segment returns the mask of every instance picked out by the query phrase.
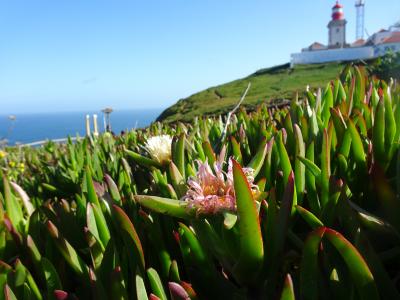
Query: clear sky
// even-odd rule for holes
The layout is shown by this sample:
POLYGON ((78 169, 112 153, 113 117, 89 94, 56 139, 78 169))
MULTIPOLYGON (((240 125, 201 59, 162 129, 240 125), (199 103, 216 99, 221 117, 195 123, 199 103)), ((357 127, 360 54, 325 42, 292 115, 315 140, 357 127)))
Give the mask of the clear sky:
MULTIPOLYGON (((327 43, 327 26, 334 0, 262 1, 250 0, 36 0, 0 0, 0 113, 40 112, 86 110, 97 110, 109 105, 117 109, 167 107, 178 100, 205 88, 243 77, 261 68, 288 62, 290 55, 315 41, 327 43)), ((366 27, 369 33, 387 27, 400 19, 400 0, 366 0, 366 27)), ((355 33, 355 14, 354 1, 342 0, 348 22, 348 40, 353 42, 355 33)))

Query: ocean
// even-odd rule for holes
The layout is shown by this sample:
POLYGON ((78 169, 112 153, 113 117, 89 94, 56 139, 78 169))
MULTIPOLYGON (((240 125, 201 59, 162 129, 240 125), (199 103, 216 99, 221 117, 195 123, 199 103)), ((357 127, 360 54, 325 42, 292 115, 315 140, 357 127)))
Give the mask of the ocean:
MULTIPOLYGON (((55 139, 64 138, 68 136, 74 137, 78 134, 85 137, 86 131, 85 122, 87 113, 91 116, 91 127, 93 131, 92 115, 97 113, 98 119, 98 126, 100 132, 104 130, 103 113, 100 111, 92 111, 90 112, 77 112, 17 114, 15 116, 15 120, 10 120, 9 115, 0 115, 0 140, 7 139, 9 145, 14 145, 18 143, 24 144, 49 139, 55 139)), ((134 128, 139 128, 147 126, 159 116, 163 109, 147 109, 145 110, 116 110, 110 114, 110 120, 112 131, 117 134, 124 130, 128 130, 134 128)))

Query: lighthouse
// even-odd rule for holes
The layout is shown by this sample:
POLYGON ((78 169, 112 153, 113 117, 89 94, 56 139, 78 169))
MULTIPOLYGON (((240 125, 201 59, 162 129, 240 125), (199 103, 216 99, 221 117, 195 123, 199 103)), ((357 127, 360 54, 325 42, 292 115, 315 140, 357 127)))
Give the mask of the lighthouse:
POLYGON ((329 32, 328 45, 329 48, 341 48, 345 47, 346 43, 346 26, 347 22, 344 17, 343 7, 338 0, 332 10, 331 20, 328 25, 329 32))
MULTIPOLYGON (((328 42, 328 46, 316 41, 307 47, 302 49, 300 53, 295 53, 291 54, 291 66, 302 64, 312 64, 332 62, 367 60, 383 56, 387 53, 400 53, 400 22, 387 29, 383 29, 373 34, 366 40, 361 38, 351 43, 346 43, 346 26, 347 22, 344 16, 343 7, 338 0, 333 7, 328 26, 329 31, 328 42)), ((355 0, 357 11, 357 37, 362 37, 362 33, 364 29, 363 21, 365 0, 355 0)))

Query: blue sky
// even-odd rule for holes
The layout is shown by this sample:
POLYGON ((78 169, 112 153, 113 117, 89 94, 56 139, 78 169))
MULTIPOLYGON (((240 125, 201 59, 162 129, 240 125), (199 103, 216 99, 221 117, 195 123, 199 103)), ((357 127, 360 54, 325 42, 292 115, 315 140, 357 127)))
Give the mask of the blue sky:
MULTIPOLYGON (((290 54, 315 41, 327 42, 327 26, 334 1, 303 0, 299 1, 213 0, 62 0, 0 0, 0 113, 42 112, 59 111, 97 110, 109 105, 117 109, 134 108, 165 108, 178 100, 205 88, 243 77, 261 68, 288 62, 290 54)), ((370 34, 388 26, 400 19, 400 0, 366 0, 366 27, 370 34)), ((354 1, 343 0, 348 26, 348 40, 354 40, 355 30, 355 14, 354 1)))

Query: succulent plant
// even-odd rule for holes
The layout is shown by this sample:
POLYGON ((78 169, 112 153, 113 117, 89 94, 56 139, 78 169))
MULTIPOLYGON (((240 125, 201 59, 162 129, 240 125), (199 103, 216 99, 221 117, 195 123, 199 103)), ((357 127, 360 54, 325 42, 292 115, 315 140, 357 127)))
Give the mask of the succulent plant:
POLYGON ((189 124, 171 124, 155 123, 144 129, 134 130, 118 137, 101 135, 59 145, 50 142, 39 148, 6 148, 0 160, 0 299, 344 299, 400 299, 400 89, 398 85, 370 77, 362 67, 346 67, 338 79, 315 91, 307 90, 295 97, 290 106, 279 109, 262 104, 250 113, 241 109, 226 121, 222 116, 198 118, 189 124))

